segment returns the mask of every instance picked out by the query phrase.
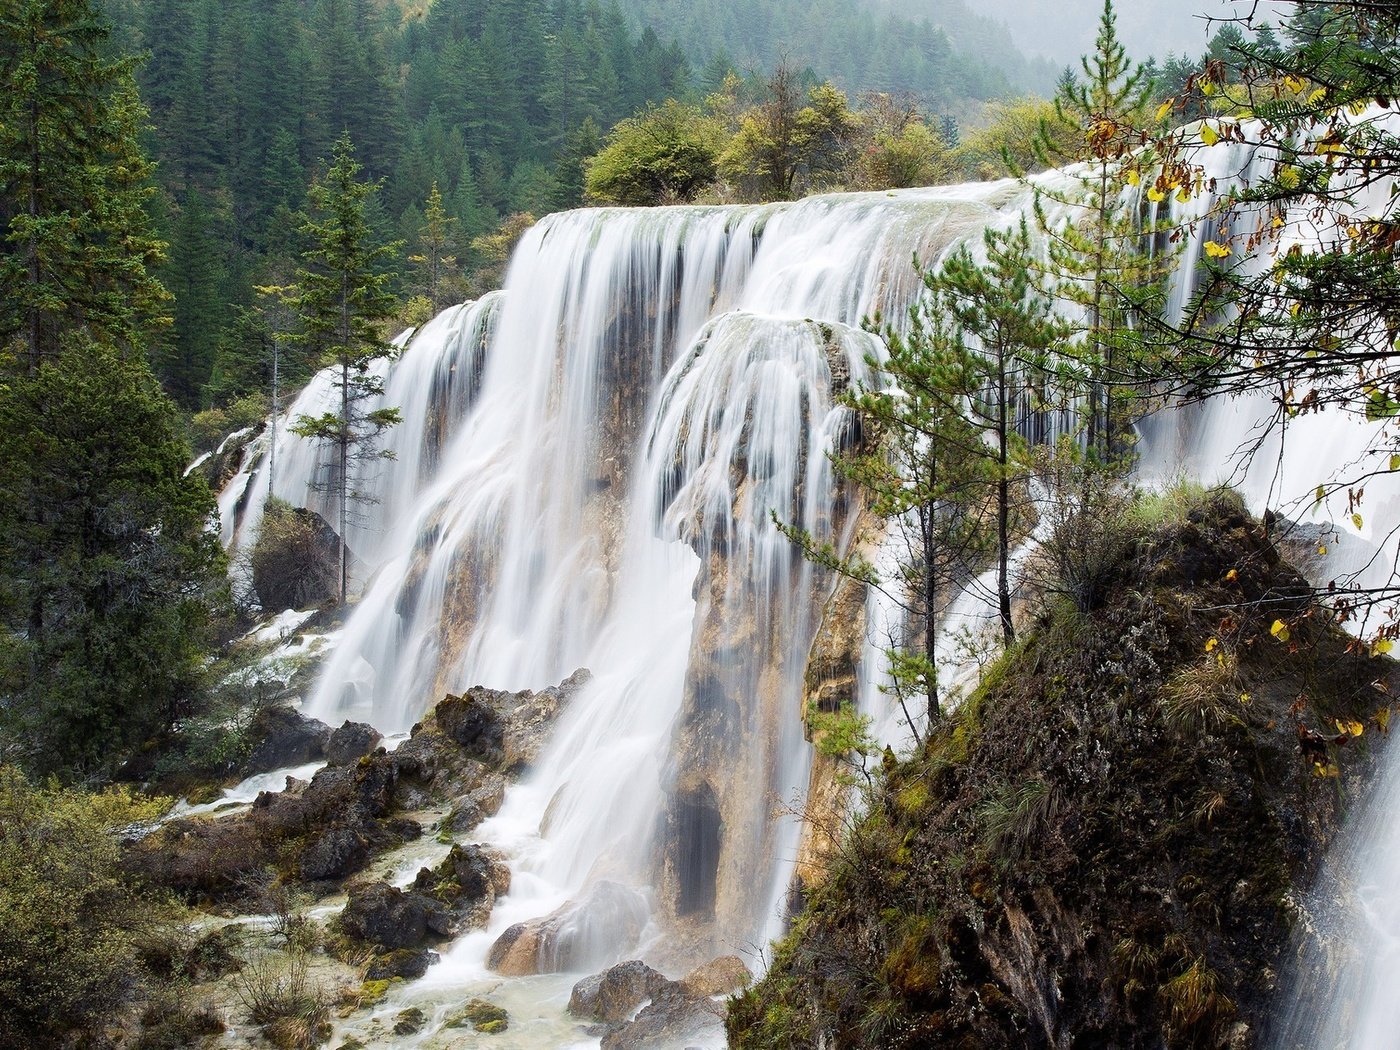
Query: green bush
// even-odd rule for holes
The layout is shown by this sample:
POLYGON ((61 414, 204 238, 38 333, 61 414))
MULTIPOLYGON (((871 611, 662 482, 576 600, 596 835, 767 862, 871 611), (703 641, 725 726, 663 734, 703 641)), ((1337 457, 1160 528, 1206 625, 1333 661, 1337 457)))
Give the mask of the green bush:
POLYGON ((121 871, 117 831, 157 816, 166 803, 141 799, 122 788, 95 794, 51 785, 32 787, 16 768, 0 765, 0 1048, 39 1048, 73 1044, 92 1045, 83 1035, 95 1032, 139 992, 142 980, 141 946, 164 921, 161 911, 121 871))

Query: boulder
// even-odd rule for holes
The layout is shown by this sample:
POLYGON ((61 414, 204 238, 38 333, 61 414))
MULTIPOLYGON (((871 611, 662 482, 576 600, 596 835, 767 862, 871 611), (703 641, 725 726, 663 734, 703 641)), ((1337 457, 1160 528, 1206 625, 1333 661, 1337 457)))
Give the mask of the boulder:
POLYGON ((502 1008, 482 999, 474 998, 458 1011, 449 1015, 444 1024, 445 1029, 471 1027, 476 1031, 488 1034, 496 1034, 508 1029, 508 1012, 502 1008))
POLYGON ((465 930, 486 926, 496 899, 509 891, 510 873, 503 856, 489 847, 459 844, 453 846, 447 857, 436 868, 421 868, 413 885, 413 891, 430 897, 443 905, 446 911, 431 928, 443 936, 455 936, 465 930))
POLYGON ((668 1050, 694 1043, 712 1044, 722 1038, 725 1007, 709 998, 688 995, 678 983, 667 983, 632 1021, 612 1029, 603 1035, 600 1050, 668 1050))
POLYGON ((429 937, 431 925, 442 925, 444 909, 440 903, 421 894, 403 891, 382 882, 352 889, 346 905, 339 918, 340 930, 353 940, 376 946, 380 951, 421 948, 429 937))
POLYGON ((340 879, 363 869, 369 860, 369 852, 365 840, 350 828, 341 826, 331 828, 311 838, 300 854, 299 867, 301 878, 308 881, 319 881, 331 879, 340 879))
POLYGON ((599 881, 582 901, 567 903, 546 916, 514 925, 501 934, 488 953, 487 967, 504 976, 521 976, 585 969, 616 958, 618 953, 634 946, 648 917, 648 907, 644 898, 634 890, 611 881, 599 881))
MULTIPOLYGON (((304 609, 337 599, 339 587, 339 536, 319 514, 302 508, 293 508, 279 502, 267 510, 260 525, 259 537, 249 556, 253 589, 264 612, 271 614, 290 609, 304 609)), ((353 554, 347 551, 347 558, 354 562, 353 554)))
POLYGON ((367 967, 364 976, 366 981, 385 981, 397 979, 409 980, 421 977, 425 974, 429 966, 439 961, 438 953, 428 949, 397 949, 373 957, 367 967))
POLYGON ((331 733, 325 748, 325 758, 330 765, 348 765, 373 752, 382 742, 382 735, 368 724, 347 721, 331 733))
POLYGON ((302 765, 324 758, 332 730, 321 721, 308 718, 289 707, 273 706, 258 711, 254 718, 251 733, 258 741, 243 768, 245 775, 267 772, 288 767, 302 765))
POLYGON ((689 995, 703 997, 733 994, 746 988, 753 980, 751 972, 739 957, 731 955, 718 958, 695 969, 680 981, 681 988, 689 995))
POLYGON ((504 800, 505 778, 492 773, 486 773, 477 787, 455 802, 447 822, 448 827, 453 833, 463 834, 471 832, 485 819, 498 813, 504 800))
POLYGON ((643 1003, 659 993, 671 982, 662 974, 640 961, 634 960, 618 964, 600 973, 581 980, 574 986, 568 1006, 570 1015, 583 1019, 611 1024, 626 1022, 643 1003))

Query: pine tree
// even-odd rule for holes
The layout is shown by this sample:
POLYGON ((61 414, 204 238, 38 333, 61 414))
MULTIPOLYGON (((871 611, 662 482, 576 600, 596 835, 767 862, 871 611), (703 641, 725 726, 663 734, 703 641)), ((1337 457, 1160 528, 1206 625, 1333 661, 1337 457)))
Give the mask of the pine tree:
POLYGON ((1055 314, 1053 302, 1038 289, 1031 238, 1025 220, 1013 231, 988 230, 984 235, 985 264, 979 264, 965 245, 953 253, 938 270, 923 275, 931 299, 928 309, 933 324, 943 329, 933 344, 946 343, 965 359, 976 393, 965 402, 969 422, 986 435, 986 441, 967 450, 970 460, 981 460, 995 520, 994 550, 998 608, 1004 641, 1009 645, 1014 638, 1009 563, 1013 530, 1020 524, 1021 504, 1031 471, 1025 442, 1017 428, 1018 420, 1040 418, 1061 404, 1064 372, 1061 351, 1069 329, 1055 314))
POLYGON ((438 184, 434 182, 424 207, 423 222, 418 231, 419 253, 409 257, 409 262, 419 268, 421 293, 430 301, 434 314, 446 304, 445 292, 457 262, 456 255, 449 254, 453 228, 458 221, 447 213, 438 184))
MULTIPOLYGON (((1056 197, 1072 217, 1057 224, 1047 218, 1043 191, 1037 190, 1036 211, 1042 228, 1050 235, 1050 270, 1055 293, 1083 309, 1081 354, 1085 382, 1081 407, 1089 450, 1101 465, 1123 458, 1128 452, 1131 410, 1127 407, 1139 376, 1141 317, 1157 308, 1170 257, 1164 252, 1153 255, 1142 249, 1156 232, 1124 198, 1124 189, 1150 161, 1138 152, 1150 139, 1145 129, 1152 82, 1141 66, 1131 62, 1117 36, 1113 0, 1105 0, 1094 53, 1081 59, 1081 77, 1062 78, 1055 104, 1059 120, 1080 126, 1085 134, 1079 157, 1053 157, 1059 139, 1043 126, 1039 149, 1046 161, 1077 159, 1085 164, 1076 192, 1056 197)), ((1161 186, 1148 192, 1160 201, 1161 186)))
POLYGON ((401 246, 376 243, 368 215, 378 185, 360 179, 361 170, 348 134, 341 137, 334 147, 331 167, 309 191, 314 212, 302 230, 313 242, 305 254, 294 302, 303 326, 303 337, 337 368, 339 400, 337 411, 316 417, 300 416, 291 427, 295 433, 325 443, 333 452, 331 479, 325 484, 336 504, 338 521, 340 601, 345 602, 348 582, 347 530, 350 524, 350 504, 370 501, 371 495, 355 486, 363 481, 362 464, 392 456, 377 443, 385 430, 399 422, 398 409, 385 407, 369 409, 365 405, 383 393, 383 383, 372 367, 392 352, 380 329, 394 314, 396 302, 388 289, 395 275, 381 269, 401 246))
POLYGON ((147 119, 126 64, 102 57, 106 28, 86 0, 18 0, 0 6, 0 301, 0 536, 0 727, 33 769, 93 771, 181 714, 204 656, 212 602, 221 586, 223 559, 211 524, 215 506, 203 479, 184 473, 189 456, 174 407, 160 391, 145 362, 153 340, 169 322, 162 312, 168 296, 150 271, 164 256, 147 218, 151 169, 138 144, 147 119))

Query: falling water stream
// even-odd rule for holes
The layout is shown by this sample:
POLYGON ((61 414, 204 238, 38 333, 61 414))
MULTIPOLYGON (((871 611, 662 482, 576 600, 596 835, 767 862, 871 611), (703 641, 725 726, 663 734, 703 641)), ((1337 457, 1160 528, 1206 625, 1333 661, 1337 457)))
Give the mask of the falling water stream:
MULTIPOLYGON (((883 351, 862 318, 901 318, 921 287, 912 259, 928 262, 992 224, 1010 224, 1029 211, 1030 191, 1011 181, 890 193, 834 195, 776 206, 575 211, 546 217, 516 248, 503 291, 446 311, 411 336, 385 372, 384 404, 399 406, 405 421, 387 435, 393 459, 359 482, 379 499, 360 507, 347 537, 363 590, 306 705, 325 721, 367 720, 386 733, 404 732, 445 693, 478 684, 501 689, 545 688, 586 666, 594 676, 564 712, 539 763, 472 837, 498 846, 510 857, 514 883, 486 929, 463 937, 397 1000, 444 1005, 484 991, 528 1017, 501 1046, 564 1046, 577 1036, 561 1010, 576 974, 504 981, 485 969, 486 948, 504 928, 611 887, 642 920, 626 936, 601 919, 582 936, 574 967, 590 971, 624 958, 644 957, 674 972, 726 953, 749 953, 779 932, 801 827, 789 812, 806 790, 811 762, 801 723, 807 657, 833 580, 801 558, 773 522, 774 515, 841 547, 856 527, 828 454, 852 438, 852 420, 833 393, 867 376, 866 357, 883 351)), ((1223 478, 1259 415, 1248 402, 1227 402, 1152 422, 1144 431, 1144 475, 1223 478)), ((1255 507, 1295 504, 1347 457, 1362 458, 1372 430, 1315 416, 1297 423, 1307 436, 1237 476, 1255 507)), ((898 743, 909 730, 881 690, 879 656, 896 611, 870 596, 859 700, 883 739, 898 743)), ((321 451, 279 427, 275 495, 325 512, 321 451)), ((246 544, 269 492, 261 444, 220 497, 226 543, 246 544)), ((990 609, 974 586, 950 609, 948 640, 985 622, 990 609)), ((1254 162, 1224 143, 1208 155, 1224 187, 1254 162)), ((322 412, 333 392, 325 374, 307 386, 288 416, 322 412)), ((1375 492, 1373 518, 1400 522, 1394 494, 1375 492)), ((1191 265, 1175 279, 1178 305, 1190 294, 1191 265)), ((1368 521, 1360 538, 1382 543, 1368 521)), ((939 659, 956 664, 951 640, 939 659)), ((1199 231, 1184 258, 1199 255, 1199 231)))

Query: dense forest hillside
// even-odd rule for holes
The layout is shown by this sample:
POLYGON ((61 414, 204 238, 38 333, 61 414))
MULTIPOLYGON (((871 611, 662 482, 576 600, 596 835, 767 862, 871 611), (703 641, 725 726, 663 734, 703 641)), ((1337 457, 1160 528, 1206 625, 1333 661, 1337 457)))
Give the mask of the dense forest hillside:
POLYGON ((807 4, 796 0, 696 0, 624 0, 624 7, 645 25, 665 36, 674 36, 699 63, 726 59, 740 69, 770 69, 785 57, 796 65, 809 65, 849 91, 895 91, 912 93, 937 108, 948 109, 964 98, 984 99, 1011 92, 1031 90, 1049 91, 1057 68, 1047 61, 1029 62, 1020 54, 1005 27, 976 13, 961 0, 899 5, 882 0, 849 4, 825 0, 807 4))

